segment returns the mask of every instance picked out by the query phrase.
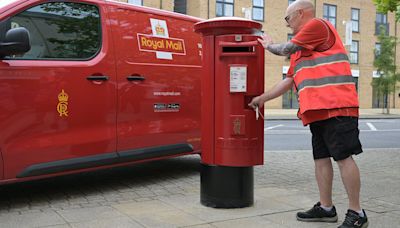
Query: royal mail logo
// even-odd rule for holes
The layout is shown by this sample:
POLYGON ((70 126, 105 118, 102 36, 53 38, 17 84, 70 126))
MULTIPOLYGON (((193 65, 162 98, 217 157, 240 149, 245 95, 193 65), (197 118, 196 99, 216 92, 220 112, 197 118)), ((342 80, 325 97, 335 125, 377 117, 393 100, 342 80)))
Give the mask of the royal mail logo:
POLYGON ((139 49, 140 51, 157 52, 166 52, 178 55, 186 55, 184 40, 175 38, 165 38, 153 36, 151 35, 141 34, 137 33, 139 49))
POLYGON ((154 18, 150 18, 150 23, 152 34, 142 34, 138 33, 137 38, 139 51, 148 52, 154 52, 157 59, 173 60, 173 55, 186 55, 184 39, 172 38, 169 35, 167 21, 154 18))

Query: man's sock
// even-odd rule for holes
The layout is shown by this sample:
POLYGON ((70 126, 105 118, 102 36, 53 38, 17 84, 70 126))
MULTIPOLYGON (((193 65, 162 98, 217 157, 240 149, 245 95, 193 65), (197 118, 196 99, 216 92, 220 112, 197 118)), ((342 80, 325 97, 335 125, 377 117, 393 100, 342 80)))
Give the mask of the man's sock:
POLYGON ((359 211, 356 212, 358 213, 360 217, 364 217, 365 215, 362 209, 359 211))
POLYGON ((327 207, 321 205, 320 207, 323 209, 328 212, 332 210, 333 206, 327 207))

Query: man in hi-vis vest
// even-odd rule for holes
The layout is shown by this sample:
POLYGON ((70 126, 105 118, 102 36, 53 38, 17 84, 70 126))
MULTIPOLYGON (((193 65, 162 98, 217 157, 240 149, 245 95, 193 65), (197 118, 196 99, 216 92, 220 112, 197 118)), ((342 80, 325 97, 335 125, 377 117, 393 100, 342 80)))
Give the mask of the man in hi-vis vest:
POLYGON ((297 0, 288 7, 285 18, 288 27, 292 29, 294 36, 291 41, 283 44, 274 44, 268 35, 264 35, 259 41, 267 50, 276 55, 290 56, 290 66, 286 78, 280 82, 271 89, 263 94, 254 98, 249 105, 254 108, 262 107, 264 103, 281 95, 294 85, 298 95, 299 108, 298 115, 304 125, 310 125, 312 136, 313 155, 315 164, 315 173, 320 194, 320 201, 309 210, 297 213, 297 220, 305 221, 337 222, 338 218, 332 199, 333 170, 331 157, 337 162, 349 201, 349 208, 341 228, 354 227, 366 228, 368 224, 367 215, 361 207, 359 198, 360 190, 360 175, 359 170, 352 156, 363 152, 359 138, 358 120, 359 110, 358 97, 348 58, 347 53, 337 32, 332 24, 322 19, 315 18, 313 4, 306 0, 297 0))

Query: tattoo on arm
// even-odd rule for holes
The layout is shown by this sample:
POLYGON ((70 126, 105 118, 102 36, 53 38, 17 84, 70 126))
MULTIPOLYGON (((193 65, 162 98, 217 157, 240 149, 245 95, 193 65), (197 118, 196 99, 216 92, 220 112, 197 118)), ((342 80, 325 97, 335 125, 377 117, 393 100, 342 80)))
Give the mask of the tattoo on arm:
POLYGON ((288 56, 302 49, 303 48, 291 42, 288 42, 284 44, 272 44, 267 46, 267 50, 276 55, 284 56, 288 56))

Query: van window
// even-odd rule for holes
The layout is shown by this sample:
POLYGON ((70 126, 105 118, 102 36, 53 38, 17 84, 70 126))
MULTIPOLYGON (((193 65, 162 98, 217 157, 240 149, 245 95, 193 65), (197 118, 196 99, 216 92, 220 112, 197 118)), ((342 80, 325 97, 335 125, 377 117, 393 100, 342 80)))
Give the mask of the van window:
POLYGON ((101 25, 99 11, 97 7, 93 5, 67 2, 52 2, 39 5, 29 9, 11 18, 11 28, 20 27, 24 27, 29 30, 31 42, 31 50, 21 56, 13 56, 7 59, 29 59, 33 60, 40 59, 84 60, 93 57, 99 50, 101 46, 101 25))

